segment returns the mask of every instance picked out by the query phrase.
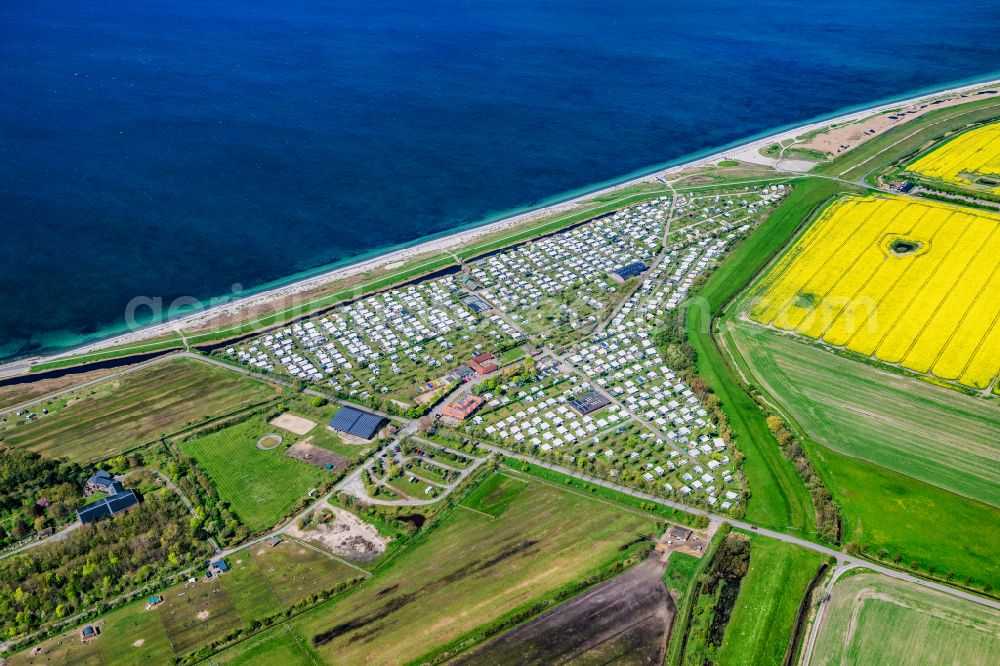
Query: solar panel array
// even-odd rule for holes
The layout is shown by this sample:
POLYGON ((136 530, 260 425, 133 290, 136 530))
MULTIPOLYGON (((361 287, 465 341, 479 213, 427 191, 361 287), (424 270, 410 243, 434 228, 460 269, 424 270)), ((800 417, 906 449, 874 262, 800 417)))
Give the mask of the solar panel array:
POLYGON ((604 407, 612 403, 608 399, 594 391, 590 392, 570 402, 570 406, 582 415, 587 415, 604 407))
POLYGON ((328 424, 330 428, 365 439, 371 439, 374 435, 383 421, 384 417, 347 406, 341 408, 328 424))
POLYGON ((649 268, 644 262, 633 262, 613 271, 624 280, 638 276, 649 268))

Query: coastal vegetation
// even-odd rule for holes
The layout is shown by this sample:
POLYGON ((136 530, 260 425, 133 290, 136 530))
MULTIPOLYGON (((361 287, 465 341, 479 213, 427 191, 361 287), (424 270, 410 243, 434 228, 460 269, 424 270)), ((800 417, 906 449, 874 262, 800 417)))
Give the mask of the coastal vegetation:
MULTIPOLYGON (((1000 511, 996 487, 997 402, 985 394, 984 372, 968 379, 978 357, 991 367, 998 314, 988 278, 1000 267, 975 246, 999 220, 973 211, 865 192, 860 184, 807 176, 728 189, 727 173, 757 168, 725 163, 688 172, 686 186, 650 181, 593 197, 571 210, 487 237, 449 257, 413 262, 352 287, 312 293, 309 308, 352 299, 358 310, 340 309, 215 350, 219 357, 261 373, 275 372, 297 391, 282 390, 228 368, 187 359, 158 363, 51 398, 0 425, 0 538, 9 542, 71 518, 93 464, 127 475, 145 501, 127 514, 68 532, 67 537, 0 560, 0 629, 10 638, 66 629, 105 613, 100 640, 81 644, 73 630, 41 645, 45 660, 253 663, 258 660, 443 663, 644 560, 667 522, 708 527, 708 511, 817 541, 956 587, 996 596, 1000 511), (470 394, 484 398, 467 419, 413 421, 424 439, 404 434, 385 447, 350 444, 323 426, 339 407, 308 387, 407 417, 420 417, 462 385, 457 371, 476 377, 470 394), (914 354, 910 369, 885 365, 851 346, 864 332, 845 305, 861 298, 897 312, 927 315, 911 327, 940 337, 939 354, 914 354), (313 538, 341 507, 354 511, 388 542, 372 561, 347 562, 313 538), (531 261, 509 254, 492 267, 484 253, 572 227, 558 242, 525 244, 531 261), (463 271, 366 299, 356 296, 444 266, 463 271), (169 588, 165 579, 200 578, 208 558, 228 548, 229 573, 169 588), (980 275, 980 286, 921 288, 948 271, 980 275), (607 275, 625 257, 643 262, 650 279, 607 275), (281 543, 247 541, 300 512, 281 543), (913 304, 926 295, 965 299, 967 309, 913 304), (334 461, 328 466, 287 455, 293 442, 334 461), (351 466, 366 463, 335 497, 320 500, 351 466), (146 609, 130 599, 166 587, 163 604, 146 609), (488 371, 467 360, 489 349, 503 366, 488 371), (382 501, 445 499, 422 505, 363 505, 365 493, 382 501), (467 304, 474 291, 489 301, 495 317, 467 304), (971 245, 963 263, 952 256, 950 240, 971 245), (621 210, 621 216, 576 226, 595 215, 621 210), (936 376, 914 377, 918 356, 936 376), (440 451, 433 441, 470 455, 440 451), (474 468, 457 488, 446 487, 474 468)), ((662 578, 679 603, 668 663, 782 663, 798 645, 799 614, 826 557, 811 543, 804 547, 721 526, 701 558, 674 551, 662 578)), ((957 610, 928 612, 911 595, 905 615, 867 602, 835 612, 835 625, 856 610, 852 637, 822 638, 817 658, 851 655, 898 622, 922 623, 935 636, 942 613, 968 627, 957 610)), ((259 311, 214 338, 262 321, 283 325, 297 314, 259 311)), ((832 160, 848 171, 880 167, 879 136, 863 161, 832 160)), ((934 132, 967 116, 946 114, 913 132, 934 132)), ((980 641, 968 656, 970 664, 996 649, 980 641)), ((968 106, 971 116, 988 113, 986 103, 968 106)), ((22 652, 11 664, 34 663, 22 652)))
POLYGON ((0 549, 47 528, 58 528, 75 518, 75 511, 83 502, 82 493, 83 483, 90 474, 89 470, 75 463, 44 458, 35 453, 23 450, 14 450, 0 447, 0 549))
POLYGON ((191 566, 210 552, 182 503, 169 491, 148 493, 142 503, 132 510, 111 520, 84 526, 69 533, 66 538, 36 547, 27 552, 0 560, 0 629, 7 638, 19 637, 44 624, 68 617, 144 585, 165 574, 191 566))
POLYGON ((80 642, 76 628, 39 644, 41 657, 35 659, 27 651, 14 656, 7 662, 12 666, 46 660, 50 663, 88 663, 91 659, 106 664, 194 662, 199 660, 192 657, 215 642, 227 643, 227 638, 252 636, 263 629, 304 611, 358 583, 362 575, 359 571, 311 548, 289 541, 273 547, 263 544, 239 551, 228 558, 230 569, 226 574, 205 580, 200 567, 194 575, 196 582, 187 581, 154 590, 163 602, 151 610, 146 607, 148 595, 108 613, 100 621, 101 636, 91 643, 80 642))
MULTIPOLYGON (((456 257, 465 262, 540 235, 551 234, 597 216, 611 213, 631 205, 669 194, 671 190, 655 182, 631 185, 583 199, 572 211, 544 215, 516 227, 489 234, 454 254, 432 252, 404 260, 402 265, 373 270, 317 288, 274 306, 252 309, 251 314, 233 324, 229 322, 216 326, 201 324, 181 335, 173 331, 150 339, 108 346, 98 350, 66 355, 32 364, 31 372, 38 373, 157 352, 165 352, 206 345, 216 346, 219 342, 240 337, 263 329, 286 324, 365 294, 387 289, 456 265, 456 257)), ((698 176, 696 182, 674 187, 674 192, 701 192, 722 184, 735 185, 750 183, 760 186, 783 179, 770 171, 750 164, 746 169, 729 169, 723 174, 706 173, 698 176)))
POLYGON ((876 180, 872 177, 901 156, 912 154, 931 141, 937 140, 945 134, 973 124, 992 121, 1000 117, 1000 99, 996 95, 979 99, 973 99, 963 104, 934 110, 900 124, 823 164, 815 168, 813 172, 821 175, 837 177, 849 181, 863 180, 870 183, 876 180))

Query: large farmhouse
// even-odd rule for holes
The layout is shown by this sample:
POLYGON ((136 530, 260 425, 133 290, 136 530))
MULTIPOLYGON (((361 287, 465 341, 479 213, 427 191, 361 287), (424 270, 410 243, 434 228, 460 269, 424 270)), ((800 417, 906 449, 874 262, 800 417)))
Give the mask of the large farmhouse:
POLYGON ((107 518, 126 511, 139 503, 139 499, 135 492, 124 487, 121 482, 113 478, 111 474, 104 470, 100 470, 88 479, 86 486, 89 492, 103 492, 109 496, 86 505, 77 511, 78 518, 82 524, 90 524, 103 518, 107 518))

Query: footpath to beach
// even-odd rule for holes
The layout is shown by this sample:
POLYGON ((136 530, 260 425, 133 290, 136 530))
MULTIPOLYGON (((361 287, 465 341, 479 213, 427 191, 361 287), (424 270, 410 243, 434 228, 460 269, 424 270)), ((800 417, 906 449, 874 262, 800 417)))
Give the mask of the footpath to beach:
MULTIPOLYGON (((714 165, 727 159, 770 167, 786 173, 806 173, 815 163, 801 160, 768 158, 761 153, 761 149, 828 128, 857 122, 879 114, 1000 85, 998 79, 951 88, 888 103, 879 104, 832 118, 805 124, 720 150, 712 154, 651 171, 606 187, 595 189, 563 201, 403 248, 369 259, 335 269, 285 285, 221 303, 169 321, 150 325, 42 358, 35 357, 0 366, 0 377, 26 373, 35 363, 88 355, 113 347, 132 345, 205 327, 214 320, 236 317, 242 313, 264 309, 270 304, 293 302, 297 298, 331 284, 375 271, 393 271, 418 258, 437 256, 467 247, 485 238, 549 217, 572 211, 583 202, 643 183, 666 180, 682 171, 696 167, 714 165)), ((408 274, 420 269, 420 264, 406 267, 408 274)), ((886 129, 898 125, 885 124, 886 129)), ((143 353, 140 346, 134 353, 143 353)))

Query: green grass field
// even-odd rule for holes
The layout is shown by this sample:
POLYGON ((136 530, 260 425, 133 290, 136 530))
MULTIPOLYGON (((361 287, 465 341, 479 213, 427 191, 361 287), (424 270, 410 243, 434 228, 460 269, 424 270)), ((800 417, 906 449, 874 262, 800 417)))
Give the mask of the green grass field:
POLYGON ((549 483, 559 485, 577 492, 584 493, 602 501, 609 502, 667 520, 674 523, 702 527, 708 524, 706 518, 658 503, 646 501, 611 488, 595 484, 538 465, 511 459, 505 465, 517 475, 529 475, 549 483))
POLYGON ((1000 562, 996 557, 996 544, 1000 543, 1000 509, 968 499, 887 469, 839 453, 814 443, 806 442, 806 450, 841 509, 845 521, 844 542, 853 542, 864 548, 869 555, 896 565, 943 578, 951 571, 958 582, 980 588, 988 584, 994 591, 1000 588, 1000 562), (947 531, 939 532, 935 526, 948 526, 947 531))
POLYGON ((902 666, 943 666, 955 664, 974 666, 1000 663, 1000 612, 909 583, 874 574, 861 574, 842 579, 835 586, 818 634, 810 666, 833 666, 843 664, 892 664, 902 666))
POLYGON ((175 585, 162 592, 164 602, 153 610, 144 610, 146 598, 111 612, 95 622, 102 622, 100 638, 87 645, 80 642, 77 628, 41 643, 42 654, 32 657, 29 651, 13 655, 7 663, 11 666, 26 664, 84 664, 98 666, 125 666, 138 663, 168 664, 174 656, 182 656, 253 620, 275 614, 318 591, 328 589, 361 575, 359 571, 294 542, 286 542, 274 547, 259 545, 250 550, 243 550, 228 558, 231 570, 222 576, 206 581, 200 571, 193 574, 199 582, 175 585))
POLYGON ((261 417, 253 417, 239 423, 180 444, 180 450, 193 458, 211 479, 222 499, 230 504, 233 511, 251 531, 256 532, 272 526, 284 516, 308 491, 330 477, 329 472, 284 455, 284 445, 265 451, 257 448, 256 443, 260 437, 276 430, 261 417))
POLYGON ((780 664, 787 651, 800 605, 811 581, 824 561, 824 555, 776 540, 753 535, 751 539, 751 557, 748 571, 742 582, 718 655, 718 664, 780 664))
POLYGON ((670 555, 664 575, 664 581, 668 588, 679 595, 684 595, 692 579, 697 572, 702 559, 683 552, 674 552, 670 555))
MULTIPOLYGON (((497 519, 457 508, 446 515, 440 525, 426 537, 415 542, 376 577, 346 597, 301 616, 293 622, 300 635, 309 640, 328 632, 328 639, 313 647, 326 662, 385 664, 406 662, 438 649, 517 608, 544 598, 556 590, 623 555, 619 547, 634 540, 637 534, 653 532, 653 521, 536 481, 530 481, 497 519)), ((524 485, 523 481, 503 477, 495 489, 506 495, 505 484, 524 485)))
POLYGON ((1000 506, 1000 402, 976 398, 842 357, 820 347, 791 336, 743 322, 727 321, 726 338, 730 348, 739 353, 741 364, 750 370, 762 387, 803 429, 808 437, 839 452, 854 456, 979 501, 1000 506))
POLYGON ((793 191, 771 216, 744 241, 735 247, 687 307, 687 334, 698 355, 697 373, 706 379, 720 399, 734 433, 737 446, 746 457, 744 467, 751 493, 745 517, 766 526, 808 534, 815 532, 815 514, 807 490, 791 464, 783 455, 768 428, 764 416, 753 399, 735 377, 717 347, 710 329, 710 323, 737 292, 752 279, 817 207, 844 188, 843 184, 827 180, 802 179, 795 181, 793 191))
POLYGON ((296 633, 284 624, 262 634, 226 652, 219 658, 213 658, 211 664, 231 664, 235 666, 256 666, 260 664, 273 664, 283 666, 306 666, 322 664, 313 653, 311 649, 296 633))
POLYGON ((282 608, 288 608, 309 595, 332 586, 330 581, 338 582, 365 575, 360 571, 339 561, 326 556, 298 542, 289 541, 274 548, 266 545, 259 545, 252 548, 253 558, 267 582, 267 589, 277 600, 282 608))
POLYGON ((520 493, 527 487, 528 481, 523 481, 513 484, 510 477, 496 473, 489 476, 468 494, 462 503, 463 505, 473 509, 496 517, 503 513, 520 493))
POLYGON ((88 462, 115 456, 128 449, 198 424, 209 418, 223 415, 277 396, 278 390, 261 382, 192 360, 180 359, 162 363, 82 389, 33 408, 39 416, 30 422, 10 414, 8 424, 0 425, 0 438, 6 446, 28 448, 49 457, 67 457, 75 461, 88 462), (43 408, 50 410, 46 416, 40 412, 43 408))

